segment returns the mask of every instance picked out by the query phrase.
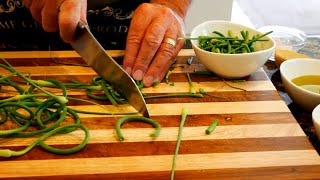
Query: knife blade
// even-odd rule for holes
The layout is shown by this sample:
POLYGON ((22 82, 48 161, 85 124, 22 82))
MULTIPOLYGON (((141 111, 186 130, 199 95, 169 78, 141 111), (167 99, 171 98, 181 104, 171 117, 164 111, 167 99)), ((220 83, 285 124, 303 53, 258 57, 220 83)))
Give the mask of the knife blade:
POLYGON ((145 117, 150 117, 146 105, 146 103, 139 89, 134 81, 128 73, 109 55, 96 39, 91 32, 88 25, 84 22, 80 21, 76 30, 73 42, 72 41, 71 45, 75 50, 82 58, 99 76, 103 78, 121 95, 126 98, 129 104, 145 117))

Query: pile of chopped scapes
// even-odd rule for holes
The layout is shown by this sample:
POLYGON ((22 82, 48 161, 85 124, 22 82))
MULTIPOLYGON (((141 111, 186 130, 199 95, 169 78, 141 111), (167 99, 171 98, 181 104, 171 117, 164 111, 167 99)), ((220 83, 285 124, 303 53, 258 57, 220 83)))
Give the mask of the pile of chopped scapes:
POLYGON ((105 107, 88 100, 68 97, 67 92, 67 88, 78 89, 82 89, 86 90, 89 97, 101 100, 108 100, 109 95, 113 104, 126 103, 126 101, 101 78, 94 78, 92 84, 88 85, 83 83, 77 82, 66 84, 54 79, 44 80, 34 80, 30 78, 30 75, 23 75, 23 73, 16 70, 5 61, 8 65, 0 64, 0 68, 6 69, 9 73, 7 76, 0 75, 0 88, 4 86, 11 87, 15 90, 10 91, 10 93, 18 94, 12 97, 0 100, 0 123, 4 128, 0 129, 0 138, 21 137, 29 137, 36 136, 40 137, 22 151, 15 151, 8 149, 0 149, 0 157, 4 157, 19 156, 25 154, 37 145, 50 152, 57 154, 71 154, 82 150, 88 142, 89 138, 89 131, 85 126, 81 124, 78 114, 79 113, 114 115, 118 114, 123 115, 135 114, 138 112, 125 112, 117 113, 108 111, 105 107), (78 145, 72 148, 66 149, 59 149, 48 145, 44 143, 45 139, 55 134, 67 134, 77 129, 83 129, 85 136, 82 142, 78 145), (82 101, 94 104, 106 109, 106 112, 92 112, 73 109, 67 106, 68 100, 78 101, 82 101), (44 87, 52 87, 61 89, 62 95, 58 96, 42 88, 44 87), (67 125, 61 125, 68 115, 74 120, 74 123, 67 123, 67 125), (98 96, 91 92, 94 90, 104 92, 105 96, 98 96), (10 126, 10 129, 5 128, 10 126))
MULTIPOLYGON (((70 97, 67 95, 67 89, 81 89, 86 91, 87 96, 94 100, 109 101, 114 105, 125 104, 128 102, 108 84, 105 80, 100 77, 93 78, 91 84, 87 84, 73 80, 69 83, 64 83, 55 79, 41 80, 36 80, 32 79, 30 74, 25 75, 15 69, 8 63, 4 60, 8 65, 0 64, 0 68, 6 69, 9 73, 7 76, 0 75, 0 86, 11 86, 15 91, 15 96, 0 100, 0 125, 5 125, 2 127, 11 127, 11 129, 0 129, 0 137, 8 138, 13 137, 27 137, 38 136, 40 137, 26 148, 20 151, 15 151, 8 149, 0 149, 0 157, 4 157, 19 156, 25 154, 37 145, 50 152, 57 154, 71 154, 79 151, 85 147, 88 142, 90 133, 88 129, 81 123, 78 113, 109 115, 132 115, 139 112, 111 112, 103 106, 92 101, 70 97), (85 132, 85 136, 82 142, 76 147, 68 149, 60 149, 52 147, 44 143, 45 139, 55 134, 67 134, 77 129, 81 129, 85 132), (73 109, 67 105, 69 100, 76 101, 81 101, 93 104, 105 109, 105 112, 96 112, 73 109), (58 96, 44 89, 43 87, 56 88, 60 89, 62 96, 58 96), (66 125, 61 125, 68 116, 74 119, 74 123, 66 125)), ((144 95, 145 98, 180 97, 185 97, 185 96, 201 98, 204 94, 199 94, 193 93, 148 96, 144 95)), ((142 81, 137 81, 138 88, 142 89, 143 85, 142 81)), ((139 119, 137 116, 133 119, 139 119)), ((115 129, 120 133, 120 130, 115 129)), ((159 125, 158 132, 160 127, 159 125)))
MULTIPOLYGON (((90 85, 76 81, 69 84, 63 83, 57 80, 34 80, 27 76, 16 70, 8 63, 4 60, 9 65, 7 66, 0 63, 0 67, 10 72, 7 76, 0 75, 0 91, 2 86, 9 86, 16 90, 18 95, 8 98, 0 100, 0 125, 7 123, 16 125, 16 128, 5 130, 0 129, 0 138, 17 137, 25 137, 38 136, 40 137, 24 149, 19 151, 7 149, 0 149, 0 157, 7 157, 20 156, 26 154, 33 148, 38 145, 45 150, 57 154, 70 154, 75 153, 83 149, 88 143, 90 134, 88 129, 81 124, 78 113, 114 115, 123 115, 136 114, 136 112, 124 112, 120 113, 108 112, 92 112, 73 109, 67 106, 68 100, 82 101, 95 104, 99 106, 99 104, 87 100, 68 97, 67 93, 67 89, 81 89, 86 90, 88 96, 96 100, 108 100, 114 105, 127 103, 127 101, 123 98, 103 79, 99 77, 93 78, 90 85), (82 142, 78 145, 72 148, 66 149, 61 149, 53 147, 45 143, 44 140, 49 137, 56 134, 67 134, 77 129, 81 129, 85 132, 85 136, 82 142), (59 88, 62 92, 62 96, 58 96, 42 88, 47 87, 59 88), (73 124, 61 125, 68 115, 76 121, 73 124), (104 96, 97 95, 91 91, 103 91, 104 96), (19 77, 19 80, 12 80, 13 77, 19 77), (23 87, 27 87, 25 90, 23 87)), ((123 122, 138 121, 148 123, 157 129, 149 135, 156 138, 162 128, 158 122, 148 118, 137 116, 120 117, 116 124, 116 130, 119 140, 123 142, 124 138, 120 129, 123 122)), ((171 179, 174 179, 175 167, 181 140, 183 126, 188 112, 187 108, 183 108, 177 143, 173 160, 171 172, 171 179)), ((145 98, 177 97, 186 96, 201 98, 206 94, 203 89, 200 89, 200 94, 197 94, 193 86, 189 74, 187 74, 190 89, 188 94, 175 94, 152 96, 146 96, 145 98)), ((205 131, 209 135, 217 125, 217 120, 205 131)), ((142 81, 137 81, 138 88, 142 89, 143 85, 142 81)), ((170 74, 165 77, 168 80, 170 74)))
POLYGON ((269 41, 267 40, 262 38, 272 33, 272 31, 266 33, 261 35, 257 34, 253 35, 250 39, 250 36, 249 31, 241 31, 241 38, 233 35, 235 34, 230 30, 228 30, 228 34, 226 36, 222 33, 217 31, 213 31, 214 36, 200 36, 197 38, 189 38, 191 39, 195 39, 199 40, 199 47, 204 50, 207 51, 216 53, 231 54, 251 53, 256 51, 256 42, 259 41, 269 41))

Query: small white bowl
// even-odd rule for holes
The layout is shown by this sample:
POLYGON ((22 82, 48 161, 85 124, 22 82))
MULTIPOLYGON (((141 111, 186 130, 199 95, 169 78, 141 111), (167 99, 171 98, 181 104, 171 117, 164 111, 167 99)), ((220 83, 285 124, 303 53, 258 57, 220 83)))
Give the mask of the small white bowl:
POLYGON ((313 110, 312 114, 312 118, 313 124, 315 128, 316 134, 319 140, 320 140, 320 105, 319 105, 313 110))
MULTIPOLYGON (((273 39, 267 36, 263 38, 270 41, 258 41, 256 44, 256 52, 249 53, 235 54, 226 54, 209 52, 201 49, 199 46, 198 40, 191 40, 192 46, 200 62, 209 70, 213 72, 219 76, 232 79, 245 77, 255 72, 265 64, 268 59, 273 53, 276 45, 273 39)), ((234 36, 242 37, 241 35, 241 31, 249 31, 250 38, 254 35, 263 33, 248 27, 238 24, 227 21, 207 21, 202 23, 195 27, 191 33, 191 38, 196 38, 200 36, 213 36, 213 31, 218 31, 226 35, 229 29, 234 32, 234 36)))
POLYGON ((320 94, 315 93, 307 90, 297 85, 292 82, 293 79, 301 76, 310 75, 320 75, 320 60, 314 59, 302 58, 298 58, 296 59, 292 59, 289 61, 285 61, 281 64, 280 69, 281 77, 286 91, 290 98, 298 105, 305 110, 311 112, 316 106, 320 104, 320 94))

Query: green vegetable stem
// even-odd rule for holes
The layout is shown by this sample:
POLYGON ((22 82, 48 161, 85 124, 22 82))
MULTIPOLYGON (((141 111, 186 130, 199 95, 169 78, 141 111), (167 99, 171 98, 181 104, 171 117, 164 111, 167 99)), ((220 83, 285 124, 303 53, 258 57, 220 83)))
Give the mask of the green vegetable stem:
POLYGON ((187 77, 189 85, 189 92, 192 94, 196 94, 196 91, 194 87, 191 79, 189 73, 187 73, 187 77))
POLYGON ((242 39, 236 36, 235 38, 233 31, 229 30, 228 29, 227 36, 222 33, 217 31, 213 31, 212 34, 217 36, 203 36, 187 38, 184 39, 194 40, 198 40, 199 42, 199 47, 204 50, 207 51, 216 53, 231 54, 249 53, 257 51, 256 50, 256 42, 259 41, 269 41, 266 39, 261 39, 264 37, 272 33, 272 31, 266 33, 261 35, 259 34, 253 35, 250 39, 250 36, 249 31, 240 31, 240 32, 242 39))
POLYGON ((216 119, 215 119, 210 126, 206 129, 205 133, 207 134, 211 134, 218 124, 219 121, 216 119))
POLYGON ((128 117, 123 117, 118 120, 115 127, 118 138, 120 141, 124 141, 124 137, 121 131, 121 125, 125 122, 129 122, 134 121, 147 123, 151 125, 157 129, 152 133, 149 135, 152 137, 157 137, 159 135, 161 128, 160 124, 156 121, 145 117, 139 116, 126 116, 128 117))
POLYGON ((189 111, 188 108, 184 107, 182 110, 181 117, 181 121, 180 123, 178 135, 177 142, 174 155, 172 166, 171 175, 171 180, 175 179, 174 178, 175 171, 176 165, 176 163, 177 159, 180 146, 182 136, 182 132, 185 122, 188 112, 189 111))
POLYGON ((69 125, 63 126, 52 130, 43 135, 23 150, 18 151, 14 151, 9 149, 0 149, 0 157, 5 157, 20 156, 25 154, 31 150, 31 149, 37 145, 50 152, 57 154, 71 154, 79 151, 85 147, 89 140, 89 131, 85 126, 78 124, 71 124, 69 125), (68 128, 78 128, 82 129, 85 133, 85 137, 83 141, 77 146, 69 149, 61 149, 55 148, 44 143, 45 139, 68 128))

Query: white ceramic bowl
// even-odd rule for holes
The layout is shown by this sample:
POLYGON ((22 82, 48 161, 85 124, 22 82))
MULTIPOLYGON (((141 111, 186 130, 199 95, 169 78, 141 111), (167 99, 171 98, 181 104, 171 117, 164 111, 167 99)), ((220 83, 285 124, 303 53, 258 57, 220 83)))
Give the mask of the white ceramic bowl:
POLYGON ((281 64, 280 69, 281 77, 286 91, 292 100, 298 105, 302 108, 310 112, 319 104, 320 104, 320 94, 315 93, 302 88, 292 82, 292 79, 296 78, 300 76, 309 75, 320 75, 320 60, 304 58, 298 58, 296 59, 291 59, 290 61, 286 61, 281 64))
MULTIPOLYGON (((231 79, 240 78, 247 76, 255 72, 265 64, 268 59, 273 53, 276 45, 273 39, 266 37, 263 39, 267 39, 270 41, 260 41, 256 43, 256 52, 239 54, 225 54, 209 52, 201 49, 197 46, 199 46, 198 40, 191 40, 192 46, 200 62, 209 70, 222 77, 231 79)), ((249 31, 250 38, 254 35, 259 34, 263 34, 251 28, 238 24, 226 21, 207 21, 202 23, 195 27, 191 33, 191 37, 195 38, 202 35, 209 36, 213 36, 212 31, 218 31, 226 35, 228 30, 232 30, 235 36, 241 37, 241 31, 249 31)))
POLYGON ((315 130, 319 140, 320 140, 320 105, 319 105, 313 110, 312 114, 312 118, 313 124, 315 128, 315 130))

